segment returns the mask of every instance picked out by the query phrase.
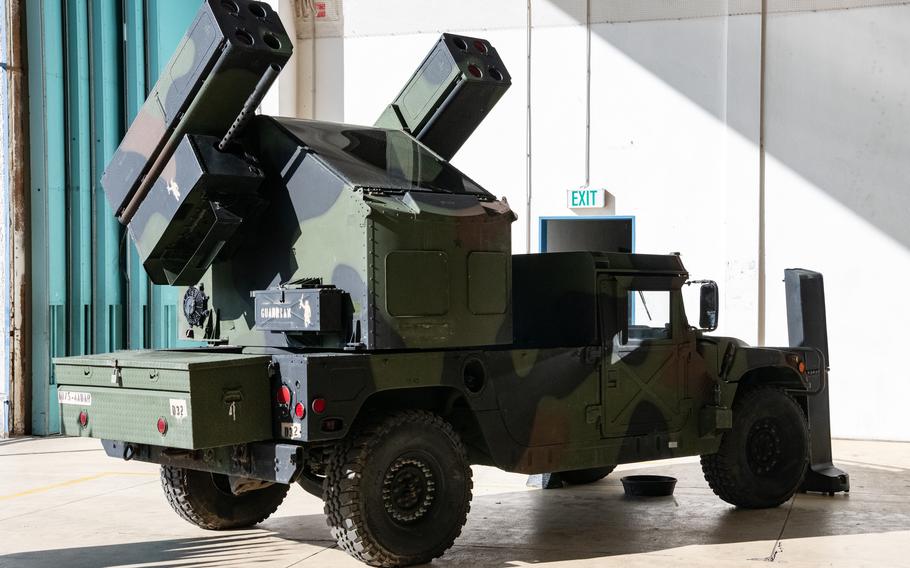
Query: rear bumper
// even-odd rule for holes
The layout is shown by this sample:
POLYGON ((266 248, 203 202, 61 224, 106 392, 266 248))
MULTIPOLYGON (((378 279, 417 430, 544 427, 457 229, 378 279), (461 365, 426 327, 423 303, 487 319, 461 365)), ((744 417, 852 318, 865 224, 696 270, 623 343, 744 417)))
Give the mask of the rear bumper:
POLYGON ((305 464, 305 450, 302 446, 272 442, 260 442, 213 448, 202 450, 187 450, 112 440, 102 440, 103 449, 111 457, 157 464, 286 484, 294 483, 298 480, 305 464))

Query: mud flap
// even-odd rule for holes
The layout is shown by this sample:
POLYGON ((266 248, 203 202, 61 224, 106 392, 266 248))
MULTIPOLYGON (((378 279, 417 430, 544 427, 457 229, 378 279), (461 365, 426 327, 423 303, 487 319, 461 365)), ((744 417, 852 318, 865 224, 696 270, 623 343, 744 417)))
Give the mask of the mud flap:
MULTIPOLYGON (((828 351, 823 276, 819 273, 802 269, 785 269, 785 285, 789 343, 791 347, 810 347, 820 350, 824 357, 826 367, 830 366, 828 351)), ((822 390, 815 395, 807 397, 807 409, 810 437, 810 466, 800 490, 833 494, 837 492, 849 492, 849 474, 835 467, 832 459, 828 381, 824 381, 822 390)))
POLYGON ((529 475, 525 486, 543 489, 552 489, 565 487, 565 483, 562 479, 559 473, 546 473, 542 474, 529 475))

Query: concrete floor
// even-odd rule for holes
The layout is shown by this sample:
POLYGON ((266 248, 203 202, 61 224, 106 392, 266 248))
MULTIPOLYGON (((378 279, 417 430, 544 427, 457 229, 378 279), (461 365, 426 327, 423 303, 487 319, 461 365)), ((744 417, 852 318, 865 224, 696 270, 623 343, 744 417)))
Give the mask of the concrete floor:
MULTIPOLYGON (((435 566, 518 566, 532 563, 559 566, 752 566, 769 559, 776 549, 775 562, 791 566, 910 566, 910 443, 835 441, 834 448, 838 464, 852 475, 852 492, 847 496, 798 495, 793 503, 769 511, 738 511, 715 498, 703 480, 697 460, 689 458, 622 467, 604 481, 590 486, 546 491, 525 488, 525 477, 482 467, 475 468, 475 494, 467 525, 455 546, 435 566), (624 499, 619 477, 634 471, 674 475, 680 479, 674 497, 646 500, 624 499)), ((157 466, 107 459, 96 441, 84 439, 22 439, 0 440, 0 567, 182 566, 340 567, 361 565, 335 548, 325 525, 321 501, 295 487, 277 513, 255 529, 219 533, 200 530, 177 517, 168 506, 159 486, 157 466)))

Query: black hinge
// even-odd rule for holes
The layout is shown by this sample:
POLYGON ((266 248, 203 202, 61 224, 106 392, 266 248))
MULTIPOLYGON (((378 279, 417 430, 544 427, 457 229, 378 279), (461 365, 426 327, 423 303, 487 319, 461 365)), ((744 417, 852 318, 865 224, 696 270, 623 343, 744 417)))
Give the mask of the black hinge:
POLYGON ((111 384, 115 386, 122 386, 122 378, 121 369, 118 365, 118 361, 114 358, 111 379, 111 384))

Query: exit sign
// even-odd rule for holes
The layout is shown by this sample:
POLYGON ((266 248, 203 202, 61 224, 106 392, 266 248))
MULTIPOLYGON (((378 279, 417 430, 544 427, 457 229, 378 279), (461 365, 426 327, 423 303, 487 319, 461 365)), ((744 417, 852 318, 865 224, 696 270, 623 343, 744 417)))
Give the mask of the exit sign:
POLYGON ((567 190, 567 206, 570 208, 604 208, 606 205, 605 190, 601 189, 593 189, 584 188, 580 189, 573 189, 567 190))

